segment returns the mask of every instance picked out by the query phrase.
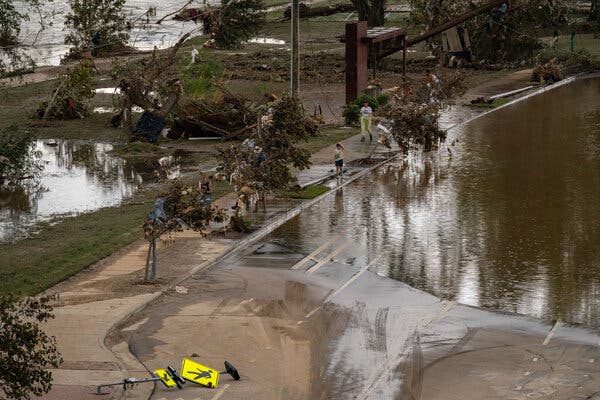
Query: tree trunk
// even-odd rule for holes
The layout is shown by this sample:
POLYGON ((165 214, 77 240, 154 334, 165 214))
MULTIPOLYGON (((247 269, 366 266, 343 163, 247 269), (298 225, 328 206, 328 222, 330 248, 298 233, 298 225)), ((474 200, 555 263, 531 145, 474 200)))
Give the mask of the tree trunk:
POLYGON ((386 0, 351 0, 358 14, 359 21, 366 21, 369 27, 379 26, 383 26, 385 21, 385 12, 386 0))
POLYGON ((591 3, 590 13, 588 19, 590 21, 600 22, 600 1, 598 0, 592 0, 591 3))

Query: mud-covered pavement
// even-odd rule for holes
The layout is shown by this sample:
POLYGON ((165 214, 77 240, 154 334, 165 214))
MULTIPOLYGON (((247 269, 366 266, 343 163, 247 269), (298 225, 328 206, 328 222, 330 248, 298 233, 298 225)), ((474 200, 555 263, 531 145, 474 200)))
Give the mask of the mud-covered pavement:
MULTIPOLYGON (((443 300, 376 273, 382 267, 383 253, 365 251, 358 238, 365 234, 364 227, 357 226, 355 235, 314 235, 302 246, 288 245, 282 238, 297 221, 293 220, 266 240, 240 256, 228 259, 182 283, 182 287, 159 299, 125 327, 130 349, 150 370, 171 364, 179 367, 182 357, 190 357, 218 369, 226 359, 235 364, 243 378, 237 382, 224 375, 218 389, 204 389, 189 383, 183 390, 167 389, 157 384, 152 399, 443 399, 527 399, 532 398, 593 399, 600 382, 598 335, 593 332, 557 324, 545 324, 525 317, 495 314, 443 300), (312 242, 311 252, 298 252, 297 247, 306 248, 312 242)), ((316 210, 308 209, 305 213, 314 214, 316 210)))
POLYGON ((311 255, 297 254, 272 242, 264 243, 241 259, 231 260, 185 282, 183 293, 173 293, 160 299, 134 321, 135 331, 130 340, 130 350, 150 369, 179 364, 182 357, 191 357, 211 366, 220 367, 224 359, 233 362, 242 374, 242 380, 235 382, 224 375, 220 389, 208 390, 189 384, 181 391, 157 387, 152 399, 259 399, 482 399, 524 399, 531 398, 592 399, 600 381, 598 338, 595 333, 559 325, 546 325, 521 317, 497 315, 438 299, 399 282, 378 275, 368 270, 377 264, 377 257, 367 263, 347 263, 353 249, 341 240, 326 242, 311 255))

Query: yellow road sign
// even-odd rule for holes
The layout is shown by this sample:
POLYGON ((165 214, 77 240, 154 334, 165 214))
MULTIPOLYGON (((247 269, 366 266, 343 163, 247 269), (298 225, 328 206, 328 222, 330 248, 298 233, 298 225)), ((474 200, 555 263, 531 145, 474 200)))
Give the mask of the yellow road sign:
POLYGON ((176 383, 166 370, 162 369, 156 369, 158 370, 154 370, 154 374, 161 379, 161 380, 165 386, 169 388, 177 386, 176 385, 176 383))
POLYGON ((192 360, 184 358, 182 364, 181 373, 181 377, 191 382, 210 388, 215 388, 218 386, 219 378, 219 372, 213 369, 192 360))

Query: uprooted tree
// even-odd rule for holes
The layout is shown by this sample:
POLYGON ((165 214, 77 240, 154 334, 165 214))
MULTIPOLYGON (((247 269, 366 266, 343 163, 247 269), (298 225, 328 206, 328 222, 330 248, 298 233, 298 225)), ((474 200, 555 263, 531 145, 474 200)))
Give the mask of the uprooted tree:
POLYGON ((241 43, 250 39, 260 31, 265 22, 264 4, 262 0, 221 0, 219 7, 214 8, 210 8, 200 13, 199 18, 202 21, 204 33, 211 34, 217 48, 229 49, 239 47, 241 43))
POLYGON ((92 50, 96 50, 101 49, 106 51, 121 48, 125 46, 129 38, 129 33, 133 26, 132 22, 128 19, 123 10, 126 0, 70 0, 69 4, 71 8, 71 12, 65 16, 65 26, 69 31, 65 38, 65 44, 72 45, 75 51, 92 50))
POLYGON ((0 294, 0 366, 0 396, 16 400, 28 400, 35 396, 40 396, 50 391, 52 384, 52 374, 46 369, 52 367, 57 368, 63 362, 56 346, 55 339, 45 334, 40 325, 53 317, 52 308, 49 304, 50 297, 18 299, 0 294))
POLYGON ((295 97, 285 97, 269 105, 268 109, 259 117, 258 129, 247 133, 243 143, 233 144, 228 147, 219 149, 218 157, 219 161, 219 168, 230 178, 239 196, 237 209, 240 210, 242 205, 247 206, 270 193, 286 190, 296 184, 296 179, 289 166, 302 170, 310 166, 310 152, 298 146, 299 142, 307 140, 311 136, 317 134, 316 124, 305 116, 300 100, 295 97))
POLYGON ((120 99, 120 112, 115 120, 119 120, 132 140, 146 140, 152 143, 156 142, 167 123, 166 118, 177 104, 182 94, 182 87, 180 79, 180 72, 177 67, 177 53, 182 44, 191 35, 187 33, 180 38, 176 45, 164 55, 160 54, 156 51, 150 57, 124 65, 119 65, 114 68, 112 74, 121 92, 120 99), (134 106, 140 107, 143 111, 142 115, 134 126, 132 110, 134 106))
POLYGON ((408 86, 398 88, 397 93, 391 98, 390 102, 379 110, 377 114, 392 122, 391 134, 398 145, 405 152, 415 145, 421 146, 425 152, 436 148, 446 137, 446 132, 439 127, 439 115, 441 110, 452 103, 455 98, 464 92, 463 76, 459 73, 447 76, 438 81, 423 82, 415 91, 408 86))
POLYGON ((37 154, 35 150, 35 136, 33 132, 26 130, 22 130, 15 126, 10 126, 0 130, 0 186, 5 185, 13 185, 28 177, 32 177, 39 173, 42 168, 38 161, 37 154))
MULTIPOLYGON (((471 40, 471 49, 478 59, 500 62, 510 61, 533 57, 535 51, 541 47, 538 36, 549 29, 556 29, 566 24, 566 3, 561 0, 508 0, 489 12, 471 18, 465 24, 471 40)), ((412 23, 426 31, 450 21, 458 16, 474 9, 475 5, 469 0, 410 0, 413 10, 411 14, 412 23)), ((430 49, 438 52, 439 46, 435 40, 429 40, 430 49)))
POLYGON ((92 63, 86 59, 82 61, 66 70, 61 76, 52 89, 51 96, 49 100, 42 103, 37 110, 37 117, 43 121, 51 119, 59 119, 61 120, 83 118, 89 114, 89 101, 93 98, 95 94, 93 82, 95 74, 92 63))

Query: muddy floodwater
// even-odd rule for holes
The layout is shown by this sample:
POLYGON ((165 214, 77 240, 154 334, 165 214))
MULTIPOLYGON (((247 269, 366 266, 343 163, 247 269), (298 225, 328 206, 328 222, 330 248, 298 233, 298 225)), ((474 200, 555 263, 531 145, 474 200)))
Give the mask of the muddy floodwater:
POLYGON ((479 307, 600 327, 600 79, 583 79, 496 111, 450 131, 448 141, 435 156, 414 156, 380 168, 366 177, 340 190, 273 234, 273 239, 306 254, 330 240, 338 240, 352 254, 341 259, 336 253, 330 254, 336 261, 351 264, 381 258, 376 267, 378 273, 392 277, 444 298, 479 307))
POLYGON ((118 205, 129 196, 133 195, 142 182, 142 176, 133 167, 126 164, 124 160, 114 157, 109 153, 113 148, 112 144, 56 140, 39 140, 36 144, 36 150, 40 155, 40 164, 43 168, 40 176, 35 179, 25 180, 21 186, 13 189, 0 189, 0 242, 6 242, 29 236, 41 222, 51 222, 63 217, 93 211, 103 207, 118 205))

